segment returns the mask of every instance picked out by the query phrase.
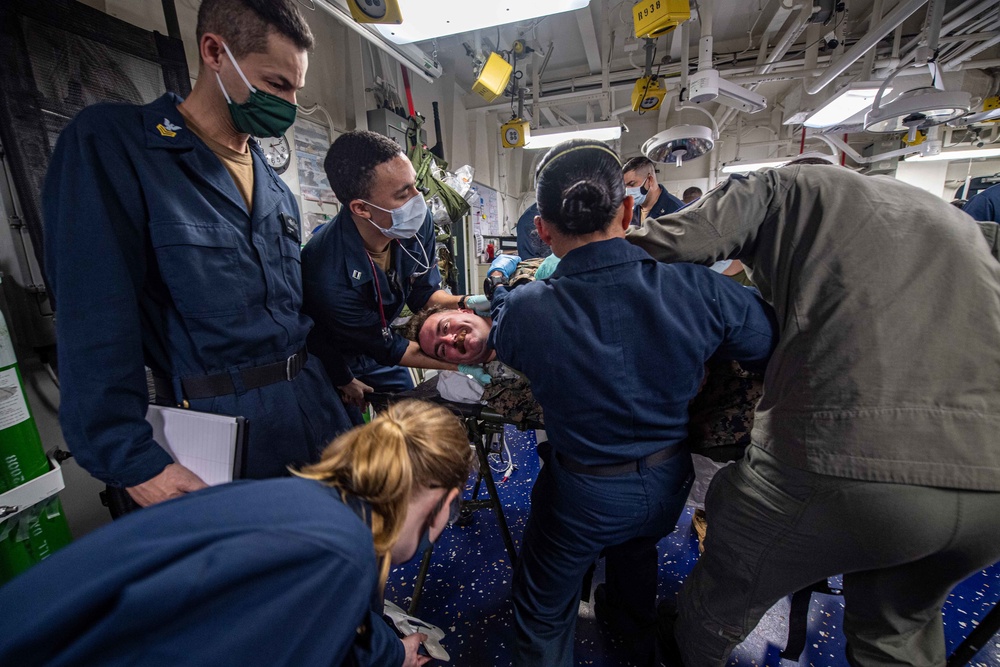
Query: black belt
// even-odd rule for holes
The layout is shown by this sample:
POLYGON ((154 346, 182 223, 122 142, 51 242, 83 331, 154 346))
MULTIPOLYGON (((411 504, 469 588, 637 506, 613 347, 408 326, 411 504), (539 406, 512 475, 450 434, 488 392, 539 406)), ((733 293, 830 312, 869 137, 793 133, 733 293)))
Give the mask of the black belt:
POLYGON ((580 463, 557 452, 555 454, 561 467, 573 473, 605 477, 618 476, 641 470, 643 466, 647 468, 653 467, 668 460, 677 454, 681 448, 681 444, 676 444, 642 458, 618 464, 590 465, 580 463))
MULTIPOLYGON (((243 369, 237 372, 246 391, 283 381, 291 381, 296 377, 305 365, 308 357, 307 350, 304 348, 298 352, 279 362, 243 369)), ((217 374, 186 378, 180 380, 184 396, 173 402, 182 403, 184 399, 201 399, 233 394, 237 392, 230 373, 217 374)), ((161 397, 173 397, 175 393, 170 379, 154 376, 154 383, 157 395, 161 397)))

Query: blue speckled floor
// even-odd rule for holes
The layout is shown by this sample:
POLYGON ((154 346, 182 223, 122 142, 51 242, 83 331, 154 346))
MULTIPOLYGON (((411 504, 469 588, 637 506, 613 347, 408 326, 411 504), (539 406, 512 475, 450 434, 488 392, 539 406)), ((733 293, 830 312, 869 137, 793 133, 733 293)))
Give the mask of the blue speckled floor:
MULTIPOLYGON (((512 612, 509 596, 512 570, 491 511, 479 510, 471 526, 450 528, 444 533, 435 550, 417 616, 442 627, 448 635, 442 643, 452 656, 451 665, 458 667, 502 667, 511 664, 512 612)), ((950 653, 1000 598, 1000 566, 976 574, 955 589, 944 608, 946 639, 950 653)), ((799 665, 815 667, 847 667, 842 630, 843 602, 841 597, 814 595, 809 614, 809 634, 799 665)), ((509 528, 518 547, 528 513, 531 488, 538 471, 534 432, 522 433, 507 427, 507 441, 518 469, 508 481, 498 486, 509 528)), ((789 605, 787 599, 774 607, 745 642, 736 649, 729 664, 744 667, 791 667, 794 663, 780 660, 779 654, 785 643, 789 605)), ((674 596, 697 559, 697 543, 690 529, 690 511, 683 513, 676 531, 660 542, 659 597, 674 596)), ((627 664, 621 648, 600 631, 588 603, 582 603, 577 629, 576 664, 597 667, 616 667, 627 664)), ((409 603, 419 564, 415 562, 391 572, 385 596, 405 608, 409 603)), ((970 664, 980 667, 1000 666, 1000 638, 994 638, 970 664)), ((594 584, 603 581, 603 564, 595 574, 594 584)), ((479 496, 486 497, 485 486, 479 496)))

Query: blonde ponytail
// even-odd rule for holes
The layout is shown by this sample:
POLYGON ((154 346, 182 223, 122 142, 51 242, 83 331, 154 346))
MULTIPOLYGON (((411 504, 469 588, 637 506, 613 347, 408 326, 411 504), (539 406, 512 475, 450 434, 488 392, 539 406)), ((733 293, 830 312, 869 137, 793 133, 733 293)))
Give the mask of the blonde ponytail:
POLYGON ((390 566, 390 551, 398 539, 412 493, 420 487, 462 488, 468 477, 472 455, 465 431, 460 421, 446 409, 424 401, 406 400, 391 406, 377 416, 373 422, 356 428, 335 439, 325 450, 319 462, 293 473, 301 477, 320 481, 367 502, 372 508, 372 530, 376 554, 381 562, 380 586, 384 585, 390 566))

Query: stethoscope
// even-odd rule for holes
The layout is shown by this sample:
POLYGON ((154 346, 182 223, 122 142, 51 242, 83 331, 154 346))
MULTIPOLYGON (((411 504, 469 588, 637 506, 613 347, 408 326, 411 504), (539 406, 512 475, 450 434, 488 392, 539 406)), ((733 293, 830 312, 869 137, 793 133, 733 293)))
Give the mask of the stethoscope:
POLYGON ((425 275, 430 270, 431 266, 428 255, 418 235, 413 237, 416 241, 420 249, 424 259, 424 263, 421 263, 419 259, 408 251, 398 239, 397 243, 400 249, 414 262, 416 266, 422 269, 420 272, 411 274, 411 279, 425 275))
MULTIPOLYGON (((379 312, 383 338, 387 341, 392 339, 392 333, 389 327, 385 316, 384 307, 384 302, 381 291, 375 264, 370 254, 366 252, 372 271, 373 281, 375 286, 376 300, 379 312)), ((420 272, 411 274, 410 278, 415 278, 424 275, 430 270, 431 266, 428 256, 424 247, 417 236, 415 238, 420 248, 424 258, 425 263, 421 263, 417 257, 410 253, 406 249, 399 240, 396 240, 398 246, 422 270, 420 272)))

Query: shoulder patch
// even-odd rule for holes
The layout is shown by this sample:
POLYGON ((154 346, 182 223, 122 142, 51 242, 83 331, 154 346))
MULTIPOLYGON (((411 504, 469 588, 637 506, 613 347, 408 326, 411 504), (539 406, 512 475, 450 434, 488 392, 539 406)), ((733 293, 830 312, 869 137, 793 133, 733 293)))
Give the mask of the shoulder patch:
MULTIPOLYGON (((161 123, 156 126, 156 128, 159 132, 161 136, 171 138, 175 137, 177 134, 176 129, 180 129, 175 126, 174 130, 168 128, 168 127, 161 123)), ((169 121, 164 120, 169 126, 169 121)))

